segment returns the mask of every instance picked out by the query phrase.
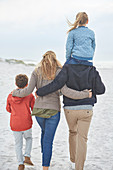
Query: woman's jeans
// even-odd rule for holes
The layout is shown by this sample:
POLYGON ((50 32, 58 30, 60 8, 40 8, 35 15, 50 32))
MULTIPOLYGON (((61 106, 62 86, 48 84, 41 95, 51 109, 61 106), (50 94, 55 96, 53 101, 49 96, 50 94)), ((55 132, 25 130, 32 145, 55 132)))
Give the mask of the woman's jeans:
POLYGON ((52 147, 55 134, 60 118, 60 112, 57 113, 57 114, 49 118, 45 118, 37 117, 36 115, 36 119, 38 123, 41 128, 41 144, 42 160, 42 166, 46 166, 46 167, 50 166, 50 164, 52 153, 52 147))
POLYGON ((25 152, 24 156, 30 157, 31 156, 30 153, 31 155, 32 143, 32 129, 29 129, 25 131, 13 131, 14 136, 15 140, 15 146, 16 154, 18 162, 19 165, 24 163, 23 160, 23 151, 22 153, 23 147, 23 136, 25 138, 26 142, 25 152))

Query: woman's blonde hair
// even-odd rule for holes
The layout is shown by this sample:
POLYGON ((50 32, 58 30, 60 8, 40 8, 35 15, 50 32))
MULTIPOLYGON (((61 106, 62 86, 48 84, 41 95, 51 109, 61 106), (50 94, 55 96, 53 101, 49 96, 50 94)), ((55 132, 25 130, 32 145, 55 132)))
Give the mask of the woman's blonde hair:
POLYGON ((40 63, 41 73, 41 74, 43 78, 44 79, 53 80, 55 77, 56 76, 56 72, 59 66, 61 69, 62 66, 58 60, 56 58, 56 54, 52 51, 47 51, 43 56, 43 58, 40 63))
POLYGON ((88 20, 88 15, 84 12, 80 12, 76 15, 76 19, 73 25, 68 19, 67 22, 69 23, 67 24, 73 28, 69 29, 68 33, 72 30, 76 28, 76 27, 80 25, 81 26, 84 24, 86 24, 88 20))

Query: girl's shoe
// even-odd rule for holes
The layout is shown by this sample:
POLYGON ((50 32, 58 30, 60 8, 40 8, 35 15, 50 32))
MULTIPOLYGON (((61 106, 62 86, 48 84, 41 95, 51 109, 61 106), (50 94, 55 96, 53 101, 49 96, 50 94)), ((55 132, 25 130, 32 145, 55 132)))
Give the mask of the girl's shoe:
POLYGON ((34 165, 30 159, 30 157, 26 157, 25 155, 24 165, 27 165, 34 166, 34 165))
POLYGON ((18 170, 24 170, 25 166, 22 164, 18 166, 18 170))

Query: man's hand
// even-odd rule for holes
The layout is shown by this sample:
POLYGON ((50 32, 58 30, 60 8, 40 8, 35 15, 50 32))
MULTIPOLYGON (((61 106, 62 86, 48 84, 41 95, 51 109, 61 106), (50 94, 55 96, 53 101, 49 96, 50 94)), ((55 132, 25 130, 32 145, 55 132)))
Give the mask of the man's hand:
POLYGON ((92 90, 91 89, 87 91, 89 91, 89 98, 93 97, 92 96, 92 90))

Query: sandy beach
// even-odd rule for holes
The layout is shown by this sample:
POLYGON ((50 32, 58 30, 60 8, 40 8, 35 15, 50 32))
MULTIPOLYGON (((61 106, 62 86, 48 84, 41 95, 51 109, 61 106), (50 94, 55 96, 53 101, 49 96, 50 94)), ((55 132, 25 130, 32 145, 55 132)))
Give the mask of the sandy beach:
MULTIPOLYGON (((113 170, 113 81, 112 77, 113 73, 113 68, 108 67, 104 68, 98 68, 99 72, 106 87, 106 93, 103 95, 97 97, 97 104, 95 104, 93 111, 94 112, 92 120, 88 137, 88 145, 87 158, 85 164, 84 170, 113 170)), ((14 79, 16 75, 22 73, 26 74, 30 77, 31 73, 35 67, 33 66, 28 66, 23 64, 9 63, 1 60, 0 65, 0 170, 16 170, 18 166, 17 163, 14 144, 14 139, 12 131, 11 132, 9 123, 10 119, 10 114, 5 110, 6 104, 6 100, 9 93, 15 88, 16 88, 14 79)), ((63 110, 63 104, 62 106, 61 119, 57 130, 54 142, 53 149, 53 153, 50 170, 71 170, 69 158, 68 139, 68 129, 63 110)), ((33 137, 32 156, 32 160, 35 165, 34 167, 30 167, 26 166, 25 170, 42 170, 41 163, 41 158, 40 135, 40 129, 34 117, 33 118, 33 137)), ((61 99, 62 102, 62 96, 61 99)))

